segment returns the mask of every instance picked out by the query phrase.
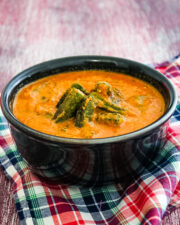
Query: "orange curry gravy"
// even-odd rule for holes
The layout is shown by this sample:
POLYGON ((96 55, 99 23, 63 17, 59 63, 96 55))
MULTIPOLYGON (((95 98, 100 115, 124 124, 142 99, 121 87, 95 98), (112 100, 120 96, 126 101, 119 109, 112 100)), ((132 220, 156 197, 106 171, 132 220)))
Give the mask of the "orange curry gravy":
POLYGON ((36 81, 22 88, 16 96, 13 108, 13 112, 17 119, 26 125, 41 132, 62 137, 75 138, 100 138, 116 136, 135 131, 144 127, 152 123, 162 116, 165 110, 165 103, 161 94, 151 85, 141 80, 128 75, 111 72, 101 71, 93 71, 70 72, 61 74, 53 75, 36 81), (75 82, 81 84, 88 91, 92 90, 98 81, 106 81, 114 88, 119 89, 123 99, 117 104, 125 109, 124 120, 120 125, 113 125, 95 122, 91 122, 86 126, 79 128, 74 125, 74 117, 64 122, 56 123, 52 118, 56 110, 56 105, 63 93, 75 82))

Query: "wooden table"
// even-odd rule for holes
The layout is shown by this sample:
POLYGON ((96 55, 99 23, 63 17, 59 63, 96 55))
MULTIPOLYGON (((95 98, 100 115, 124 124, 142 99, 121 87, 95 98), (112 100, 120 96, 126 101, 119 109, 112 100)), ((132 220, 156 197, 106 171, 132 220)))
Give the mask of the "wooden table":
MULTIPOLYGON (((159 62, 166 60, 174 56, 180 52, 180 5, 178 0, 151 0, 147 1, 139 0, 130 0, 128 1, 120 0, 38 0, 22 1, 24 0, 0 0, 0 91, 8 81, 19 72, 30 66, 50 59, 73 55, 108 55, 120 57, 124 57, 146 63, 159 62)), ((5 225, 16 225, 20 223, 14 205, 10 182, 5 177, 0 168, 0 224, 5 225)), ((171 225, 180 224, 180 209, 176 209, 175 211, 166 215, 162 223, 171 225)))

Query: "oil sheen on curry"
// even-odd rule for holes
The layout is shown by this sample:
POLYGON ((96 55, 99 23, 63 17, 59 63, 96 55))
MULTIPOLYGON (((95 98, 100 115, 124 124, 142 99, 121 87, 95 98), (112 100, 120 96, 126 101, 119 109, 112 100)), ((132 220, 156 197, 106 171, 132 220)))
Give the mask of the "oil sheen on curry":
POLYGON ((152 123, 162 116, 165 110, 165 103, 161 94, 151 85, 139 79, 128 75, 111 72, 91 70, 87 71, 71 72, 49 76, 38 80, 22 88, 16 96, 13 108, 13 112, 17 119, 26 125, 34 129, 47 134, 63 137, 72 138, 102 138, 123 135, 140 129, 152 123))

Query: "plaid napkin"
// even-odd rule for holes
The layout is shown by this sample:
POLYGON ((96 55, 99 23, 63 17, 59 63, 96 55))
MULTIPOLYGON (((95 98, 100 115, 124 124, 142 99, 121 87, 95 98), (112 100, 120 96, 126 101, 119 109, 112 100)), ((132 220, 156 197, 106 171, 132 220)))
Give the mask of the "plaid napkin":
POLYGON ((155 165, 152 171, 146 170, 135 182, 125 189, 120 184, 116 185, 106 186, 99 188, 80 188, 76 186, 54 185, 47 184, 39 180, 38 177, 31 173, 27 165, 22 159, 18 152, 10 134, 7 123, 0 110, 0 163, 5 173, 13 183, 13 192, 15 203, 20 220, 22 224, 40 224, 44 225, 59 224, 67 225, 86 224, 112 225, 123 224, 160 224, 162 218, 165 212, 174 208, 180 206, 180 125, 180 56, 169 61, 154 67, 162 72, 175 84, 179 97, 179 103, 173 116, 170 121, 168 140, 164 148, 154 161, 151 163, 155 165))

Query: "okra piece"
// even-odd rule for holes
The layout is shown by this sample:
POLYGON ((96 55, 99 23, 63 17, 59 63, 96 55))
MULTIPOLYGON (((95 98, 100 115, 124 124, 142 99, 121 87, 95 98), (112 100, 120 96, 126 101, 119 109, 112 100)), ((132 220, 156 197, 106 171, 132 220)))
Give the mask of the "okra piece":
POLYGON ((102 81, 100 82, 98 82, 95 87, 95 90, 93 91, 95 91, 101 95, 106 96, 111 96, 112 94, 112 89, 111 85, 106 82, 102 81))
POLYGON ((80 107, 77 111, 76 115, 75 126, 80 127, 80 128, 83 127, 85 122, 88 121, 88 122, 91 121, 91 117, 92 118, 95 107, 96 107, 94 102, 93 101, 92 97, 90 97, 92 96, 88 97, 82 102, 80 107))
POLYGON ((110 96, 111 101, 115 104, 119 103, 123 98, 123 96, 120 91, 119 89, 115 88, 113 88, 112 91, 112 96, 110 96))
POLYGON ((69 92, 69 88, 62 96, 58 102, 56 106, 56 108, 59 108, 60 104, 61 105, 68 94, 69 92))
POLYGON ((74 88, 70 88, 70 89, 62 102, 59 106, 53 118, 54 119, 56 119, 56 123, 62 122, 72 117, 75 112, 79 106, 81 102, 81 101, 85 99, 85 94, 81 91, 78 89, 74 88))
POLYGON ((81 85, 77 83, 73 83, 71 87, 72 88, 73 87, 80 90, 81 91, 85 94, 88 95, 89 93, 85 90, 87 89, 84 89, 81 85))
POLYGON ((115 112, 120 113, 122 114, 125 110, 122 108, 112 103, 105 100, 102 96, 98 95, 99 94, 95 92, 91 92, 90 95, 91 96, 92 96, 95 103, 97 107, 105 110, 109 112, 115 112))
POLYGON ((71 88, 75 88, 80 90, 81 91, 85 94, 87 95, 88 94, 86 90, 79 84, 77 83, 73 83, 69 89, 64 93, 58 102, 56 106, 57 109, 59 106, 64 100, 68 94, 71 88))
POLYGON ((115 88, 113 88, 113 94, 115 97, 119 97, 121 99, 123 97, 119 89, 115 88))
POLYGON ((122 115, 121 115, 118 113, 108 113, 100 112, 96 114, 96 120, 99 122, 101 122, 106 124, 110 124, 119 125, 123 122, 123 118, 122 115))

